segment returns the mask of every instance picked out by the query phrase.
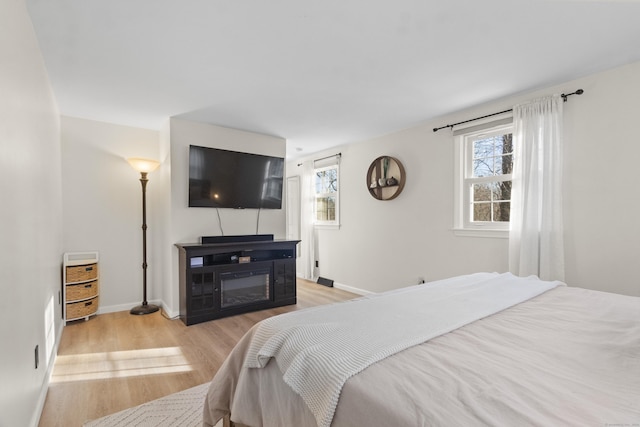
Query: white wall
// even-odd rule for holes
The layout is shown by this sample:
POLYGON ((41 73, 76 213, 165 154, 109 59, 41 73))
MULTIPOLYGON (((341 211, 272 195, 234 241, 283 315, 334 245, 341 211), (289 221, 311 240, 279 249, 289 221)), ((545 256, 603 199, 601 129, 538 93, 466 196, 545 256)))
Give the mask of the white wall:
MULTIPOLYGON (((197 145, 272 156, 286 157, 286 141, 280 138, 179 119, 172 118, 168 129, 170 145, 169 167, 171 171, 170 207, 168 235, 164 237, 164 242, 170 242, 171 246, 164 245, 163 265, 172 269, 171 274, 165 275, 163 289, 171 294, 165 294, 165 301, 172 306, 172 316, 178 313, 178 253, 174 243, 197 243, 203 235, 214 236, 223 234, 221 230, 216 209, 208 208, 188 208, 188 170, 189 166, 188 153, 189 145, 197 145)), ((264 209, 260 211, 259 228, 256 229, 258 209, 219 209, 222 228, 224 235, 259 234, 274 234, 275 238, 285 238, 285 209, 264 209)), ((165 170, 168 164, 163 164, 165 170)))
POLYGON ((163 307, 170 318, 178 315, 179 305, 177 289, 178 283, 168 279, 173 277, 175 267, 170 263, 174 262, 171 257, 174 247, 170 230, 172 213, 171 200, 171 172, 170 121, 168 118, 160 132, 160 154, 161 166, 154 174, 154 178, 159 190, 153 206, 158 215, 153 235, 155 243, 152 249, 154 254, 152 266, 149 271, 150 279, 160 287, 163 303, 163 307))
POLYGON ((569 284, 589 288, 640 296, 640 208, 640 199, 637 180, 638 160, 640 156, 640 139, 636 126, 640 112, 640 62, 572 82, 571 87, 582 87, 586 93, 579 98, 570 100, 565 106, 565 128, 568 143, 565 152, 566 191, 565 196, 566 279, 569 284))
MULTIPOLYGON (((125 158, 142 157, 160 160, 159 132, 69 117, 62 117, 61 125, 62 145, 62 173, 64 217, 64 252, 97 250, 100 254, 100 312, 127 310, 142 302, 142 211, 140 174, 129 165, 125 158)), ((158 228, 162 212, 157 210, 157 200, 162 191, 162 184, 155 178, 163 172, 158 170, 149 174, 149 181, 147 186, 148 300, 159 300, 162 296, 160 287, 152 273, 156 268, 154 243, 160 234, 158 228)))
MULTIPOLYGON (((145 157, 161 161, 161 166, 149 175, 149 182, 147 186, 148 301, 162 304, 170 317, 178 314, 178 283, 176 243, 198 242, 201 235, 220 235, 216 209, 187 208, 188 170, 188 145, 193 144, 284 157, 286 148, 284 139, 170 118, 161 132, 68 117, 62 117, 62 169, 64 216, 64 251, 100 251, 100 312, 128 310, 142 301, 142 272, 141 189, 139 173, 132 169, 125 159, 129 157, 145 157)), ((257 210, 219 209, 225 235, 256 233, 257 210)), ((261 210, 259 233, 271 233, 282 239, 285 233, 285 210, 261 210)))
POLYGON ((33 426, 37 425, 46 394, 49 376, 62 325, 58 293, 61 287, 62 225, 59 123, 59 114, 24 1, 9 0, 0 2, 0 95, 0 216, 0 311, 2 318, 0 325, 0 426, 33 426), (39 346, 40 366, 35 370, 34 351, 39 346))
MULTIPOLYGON (((281 138, 226 128, 218 126, 172 118, 170 123, 172 223, 173 243, 199 242, 199 238, 204 235, 221 235, 216 209, 210 208, 188 208, 188 192, 189 144, 271 156, 286 157, 286 141, 281 138)), ((224 235, 272 233, 278 238, 285 238, 285 209, 261 209, 259 229, 256 230, 257 209, 219 209, 224 235)))
MULTIPOLYGON (((350 287, 377 292, 417 283, 419 277, 430 280, 478 271, 506 271, 508 267, 508 241, 504 239, 454 236, 451 230, 453 223, 453 139, 450 130, 432 131, 435 127, 504 110, 538 96, 584 89, 585 95, 572 97, 565 105, 565 198, 566 280, 570 285, 640 296, 640 264, 636 259, 640 251, 640 201, 634 176, 640 151, 634 120, 640 112, 640 62, 537 91, 504 99, 434 120, 404 131, 318 153, 312 159, 342 151, 341 176, 341 229, 318 231, 318 255, 320 275, 350 287), (392 201, 377 201, 368 194, 365 176, 370 163, 380 155, 390 155, 400 160, 406 169, 407 181, 402 194, 392 201)), ((298 175, 297 160, 288 162, 288 175, 298 175)))

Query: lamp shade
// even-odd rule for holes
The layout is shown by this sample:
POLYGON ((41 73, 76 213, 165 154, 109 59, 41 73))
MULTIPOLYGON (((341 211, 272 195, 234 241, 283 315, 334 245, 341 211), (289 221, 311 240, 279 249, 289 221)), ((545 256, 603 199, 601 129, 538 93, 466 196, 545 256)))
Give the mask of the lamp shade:
POLYGON ((154 171, 161 164, 158 161, 149 159, 139 158, 128 158, 127 161, 133 168, 139 172, 146 172, 146 173, 154 171))

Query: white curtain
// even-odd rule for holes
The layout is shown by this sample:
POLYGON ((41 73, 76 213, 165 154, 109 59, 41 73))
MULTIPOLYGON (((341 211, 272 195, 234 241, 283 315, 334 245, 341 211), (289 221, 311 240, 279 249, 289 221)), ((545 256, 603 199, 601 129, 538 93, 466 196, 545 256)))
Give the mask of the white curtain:
POLYGON ((516 106, 513 110, 514 132, 514 156, 510 222, 509 249, 509 268, 512 273, 521 276, 536 275, 545 280, 564 280, 564 257, 562 195, 562 118, 563 100, 558 94, 516 106))
POLYGON ((301 273, 303 278, 310 280, 315 280, 316 276, 315 261, 315 244, 314 210, 315 197, 314 182, 314 166, 313 161, 307 161, 302 164, 302 169, 301 196, 300 200, 301 206, 301 219, 300 223, 301 231, 301 260, 302 264, 301 273))

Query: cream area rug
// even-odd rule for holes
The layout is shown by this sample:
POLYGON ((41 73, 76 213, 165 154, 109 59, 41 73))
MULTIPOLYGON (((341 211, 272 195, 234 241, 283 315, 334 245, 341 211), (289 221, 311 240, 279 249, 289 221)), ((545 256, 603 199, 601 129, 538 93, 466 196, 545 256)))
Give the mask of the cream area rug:
POLYGON ((132 408, 85 423, 83 427, 201 427, 203 420, 203 404, 210 383, 206 383, 132 408))

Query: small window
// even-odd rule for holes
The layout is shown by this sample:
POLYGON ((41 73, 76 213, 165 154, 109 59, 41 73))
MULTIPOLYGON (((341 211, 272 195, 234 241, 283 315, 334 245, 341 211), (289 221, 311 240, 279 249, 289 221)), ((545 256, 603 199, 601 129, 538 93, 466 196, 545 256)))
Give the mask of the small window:
POLYGON ((510 124, 485 128, 480 130, 476 128, 468 133, 459 132, 456 142, 457 146, 458 166, 456 192, 456 220, 455 228, 459 230, 508 230, 510 217, 513 162, 513 141, 512 128, 510 124))
POLYGON ((493 134, 476 136, 468 139, 471 171, 467 175, 466 180, 467 186, 471 194, 470 200, 471 206, 469 219, 473 223, 508 223, 510 214, 511 184, 511 175, 513 168, 513 146, 511 133, 499 132, 493 134))
POLYGON ((331 165, 314 169, 314 187, 315 191, 314 210, 314 219, 316 225, 322 225, 335 226, 339 225, 339 168, 338 164, 331 165))

